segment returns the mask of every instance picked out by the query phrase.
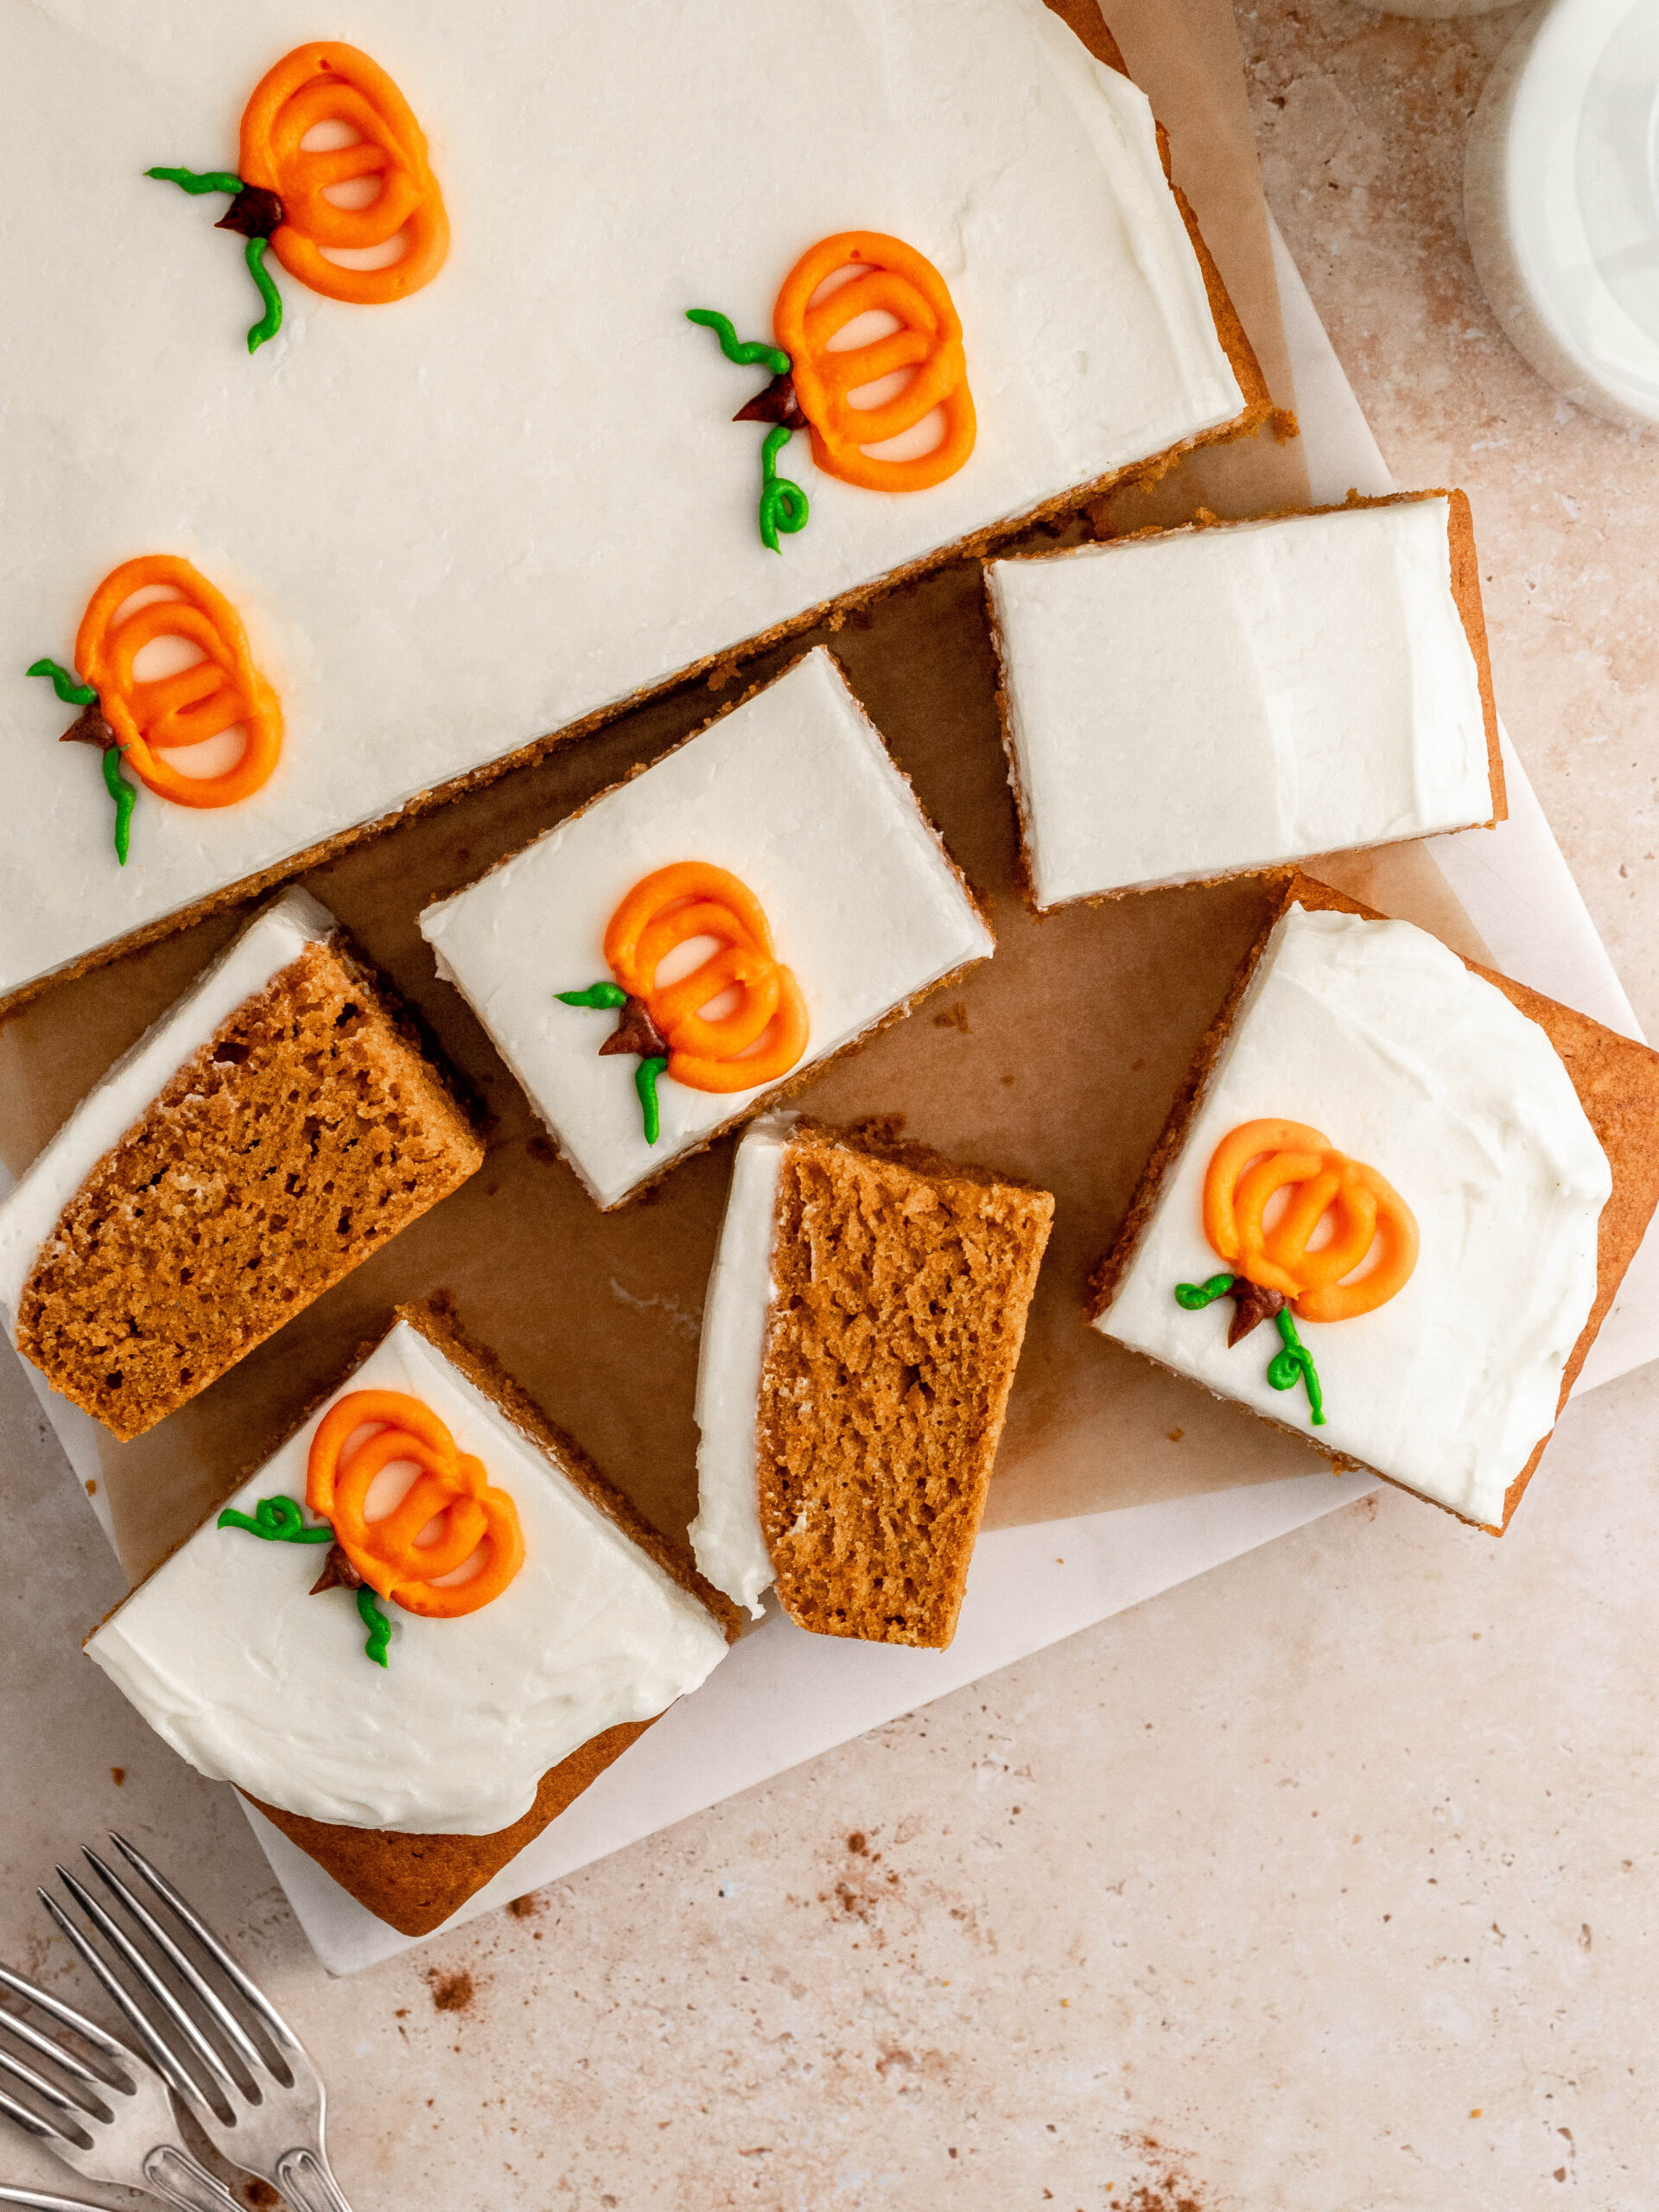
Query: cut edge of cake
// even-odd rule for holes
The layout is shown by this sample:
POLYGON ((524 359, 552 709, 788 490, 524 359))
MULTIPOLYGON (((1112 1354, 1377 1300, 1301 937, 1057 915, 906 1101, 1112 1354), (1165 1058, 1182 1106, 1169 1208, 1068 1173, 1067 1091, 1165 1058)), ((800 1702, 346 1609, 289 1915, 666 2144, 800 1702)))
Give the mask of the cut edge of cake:
MULTIPOLYGON (((82 1173, 36 1247, 20 1284, 11 1331, 18 1350, 56 1390, 124 1442, 142 1434, 198 1395, 475 1173, 485 1157, 475 1105, 412 1014, 357 950, 335 919, 304 893, 290 891, 249 925, 296 918, 307 941, 262 982, 229 1007, 82 1173), (263 1296, 249 1332, 249 1300, 236 1300, 237 1338, 169 1336, 165 1303, 149 1329, 127 1313, 128 1342, 153 1344, 144 1364, 154 1372, 138 1406, 125 1402, 130 1357, 119 1365, 106 1278, 171 1255, 173 1304, 197 1278, 202 1217, 189 1215, 190 1142, 230 1137, 210 1125, 218 1098, 246 1119, 260 1117, 256 1098, 236 1099, 242 1069, 252 1059, 256 1081, 289 1093, 279 1106, 321 1104, 332 1080, 344 1085, 336 1124, 339 1155, 318 1192, 293 1193, 315 1241, 333 1213, 339 1249, 324 1255, 319 1242, 289 1293, 263 1296), (352 1160, 360 1136, 346 1122, 353 1089, 372 1084, 381 1105, 409 1115, 423 1154, 406 1168, 378 1159, 352 1160), (180 1187, 168 1193, 172 1214, 156 1244, 144 1244, 144 1199, 171 1168, 180 1187), (349 1019, 356 1066, 314 1068, 317 1046, 349 1019), (98 1252, 99 1231, 115 1217, 128 1259, 98 1252), (260 1021, 276 1024, 264 1059, 258 1059, 260 1021), (67 1332, 84 1339, 67 1352, 52 1338, 67 1332), (89 1296, 74 1277, 101 1281, 103 1294, 89 1296), (336 1181, 354 1168, 359 1179, 341 1189, 336 1181), (195 1128, 167 1128, 182 1116, 195 1128)), ((250 932, 245 931, 92 1089, 16 1185, 15 1203, 90 1102, 179 1020, 188 1029, 193 1002, 250 932)), ((244 1221, 248 1267, 279 1273, 285 1252, 264 1184, 269 1168, 218 1215, 221 1227, 244 1221)), ((200 1329, 226 1308, 225 1283, 188 1291, 189 1325, 200 1329)), ((223 1246, 207 1260, 221 1272, 232 1255, 223 1246)))
MULTIPOLYGON (((1471 508, 1465 493, 1459 488, 1433 487, 1369 497, 1352 491, 1342 503, 1278 509, 1247 517, 1219 517, 1202 510, 1192 522, 1173 525, 1150 525, 1083 547, 1013 556, 1020 563, 1061 563, 1108 547, 1365 510, 1447 500, 1451 589, 1474 661, 1484 726, 1492 813, 1485 821, 1458 825, 1458 829, 1493 828, 1508 818, 1507 791, 1471 508)), ((1166 888, 1215 884, 1252 876, 1270 876, 1319 856, 1310 855, 1080 893, 1042 904, 1037 899, 1030 860, 1032 843, 1031 815, 1014 730, 1007 654, 988 562, 982 569, 983 598, 996 669, 995 695, 1000 732, 1017 819, 1016 886, 1027 907, 1035 914, 1054 913, 1073 906, 1102 905, 1166 888)), ((1372 851, 1421 842, 1421 831, 1342 850, 1372 851)))
MULTIPOLYGON (((1659 1112, 1659 1052, 1489 968, 1457 955, 1465 970, 1491 984, 1545 1035, 1560 1058, 1611 1168, 1613 1186, 1598 1224, 1596 1297, 1567 1360, 1557 1399, 1556 1421, 1659 1204, 1659 1149, 1650 1133, 1659 1112)), ((1177 1162, 1272 932, 1293 906, 1382 921, 1390 918, 1297 869, 1268 870, 1279 886, 1271 914, 1236 971, 1218 1013, 1197 1049, 1115 1237, 1090 1278, 1084 1313, 1092 1325, 1104 1315, 1154 1213, 1166 1176, 1177 1162)), ((1309 1449, 1334 1471, 1374 1477, 1488 1535, 1503 1535, 1555 1431, 1554 1421, 1506 1486, 1501 1522, 1476 1521, 1363 1459, 1325 1449, 1306 1428, 1293 1426, 1115 1337, 1121 1349, 1204 1390, 1248 1419, 1262 1421, 1309 1449)))
MULTIPOLYGON (((715 1532, 723 1505, 715 1462, 727 1460, 753 1491, 753 1526, 739 1541, 765 1558, 782 1610, 809 1632, 942 1649, 953 1637, 1053 1212, 1053 1197, 1039 1186, 902 1138, 902 1116, 877 1116, 842 1128, 806 1116, 777 1116, 764 1297, 753 1332, 759 1354, 739 1383, 753 1407, 735 1410, 741 1440, 699 1387, 699 1422, 711 1470, 693 1534, 701 1558, 731 1540, 715 1532), (923 1314, 913 1306, 933 1251, 945 1258, 923 1314), (832 1433, 805 1440, 797 1475, 784 1471, 814 1412, 832 1433), (873 1476, 842 1448, 849 1433, 881 1460, 873 1476), (929 1325, 963 1335, 957 1351, 926 1340, 929 1325), (829 1527, 808 1531, 804 1519, 816 1508, 829 1527), (901 1602, 878 1593, 901 1581, 901 1602), (885 1261, 891 1272, 885 1290, 874 1281, 885 1261)), ((760 1269, 737 1262, 745 1279, 726 1285, 727 1297, 757 1304, 760 1269)), ((728 1557, 728 1586, 744 1573, 728 1557)))

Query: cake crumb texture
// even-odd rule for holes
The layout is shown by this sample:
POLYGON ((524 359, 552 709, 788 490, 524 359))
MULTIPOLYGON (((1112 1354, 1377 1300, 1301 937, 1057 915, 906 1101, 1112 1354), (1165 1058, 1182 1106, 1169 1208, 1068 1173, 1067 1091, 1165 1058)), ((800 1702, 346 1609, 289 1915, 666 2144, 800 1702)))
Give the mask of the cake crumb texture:
POLYGON ((17 1320, 17 1344, 54 1387, 127 1441, 192 1397, 475 1171, 484 1150, 460 1105, 364 973, 334 945, 314 945, 244 1004, 177 1073, 116 1147, 101 1160, 65 1210, 24 1286, 17 1320))
POLYGON ((819 1633, 943 1649, 952 1637, 1054 1203, 1049 1194, 897 1141, 879 1126, 849 1135, 804 1122, 795 1132, 779 1177, 772 1316, 761 1386, 758 1465, 760 1519, 783 1604, 799 1625, 819 1633))

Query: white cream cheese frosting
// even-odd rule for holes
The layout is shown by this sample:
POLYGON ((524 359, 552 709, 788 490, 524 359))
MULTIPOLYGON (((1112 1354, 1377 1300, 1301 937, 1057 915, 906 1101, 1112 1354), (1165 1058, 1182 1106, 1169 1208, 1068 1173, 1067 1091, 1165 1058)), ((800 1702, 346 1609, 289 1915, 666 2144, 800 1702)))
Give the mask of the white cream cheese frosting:
POLYGON ((829 654, 818 648, 728 715, 419 919, 443 976, 461 990, 593 1198, 608 1208, 752 1103, 756 1092, 712 1093, 661 1080, 659 1141, 645 1141, 632 1055, 599 1056, 615 1015, 560 1004, 556 993, 610 980, 601 949, 606 928, 620 899, 647 874, 677 861, 702 861, 735 874, 765 909, 778 959, 793 972, 809 1010, 810 1041, 788 1081, 854 1039, 918 990, 994 950, 994 939, 905 780, 829 654))
MULTIPOLYGON (((705 1680, 728 1649, 723 1631, 704 1607, 634 1544, 488 1399, 415 1330, 400 1321, 336 1394, 372 1388, 405 1392, 423 1401, 514 1501, 524 1541, 524 1566, 500 1595, 475 1612, 451 1619, 424 1619, 386 1605, 393 1627, 385 1669, 364 1656, 364 1628, 349 1591, 308 1595, 325 1552, 205 1523, 92 1636, 85 1648, 164 1739, 200 1771, 282 1808, 328 1822, 417 1834, 492 1834, 528 1812, 543 1774, 604 1729, 653 1717, 705 1680)), ((281 1493, 302 1499, 313 1418, 226 1503, 251 1516, 257 1499, 281 1493)))
POLYGON ((759 1601, 774 1576, 759 1515, 757 1459, 759 1401, 773 1287, 772 1272, 779 1180, 797 1115, 780 1111, 757 1119, 736 1151, 730 1191, 704 1304, 696 1391, 698 1511, 690 1532, 699 1570, 715 1586, 759 1618, 766 1610, 759 1601))
POLYGON ((1612 1185, 1610 1167, 1562 1063, 1543 1030, 1433 938, 1411 925, 1293 906, 1274 930, 1114 1300, 1095 1325, 1112 1337, 1380 1471, 1477 1522, 1500 1525, 1507 1488, 1554 1422, 1565 1363, 1595 1301, 1598 1222, 1612 1185), (1268 1322, 1229 1351, 1230 1299, 1193 1313, 1179 1306, 1173 1290, 1223 1269, 1200 1225, 1204 1175, 1218 1142, 1238 1125, 1264 1116, 1304 1122, 1389 1181, 1415 1215, 1421 1246, 1412 1276, 1391 1300, 1366 1316, 1299 1328, 1322 1382, 1326 1425, 1313 1429, 1303 1390, 1278 1393, 1265 1380, 1278 1338, 1268 1322))
POLYGON ((1139 90, 1096 62, 1038 0, 738 0, 685 10, 650 0, 477 1, 459 33, 453 0, 355 0, 342 32, 391 74, 424 130, 453 229, 448 263, 413 298, 375 308, 323 299, 280 270, 283 329, 251 360, 243 334, 259 308, 236 239, 212 228, 224 205, 145 177, 151 164, 232 165, 243 105, 271 64, 318 29, 286 0, 0 0, 0 283, 9 327, 0 474, 7 528, 0 606, 0 751, 7 764, 0 994, 979 528, 1234 420, 1243 407, 1139 90), (809 494, 811 521, 773 555, 757 535, 761 429, 730 419, 766 376, 733 365, 684 310, 708 305, 768 342, 778 289, 808 247, 849 225, 898 234, 941 270, 963 321, 978 444, 961 472, 929 492, 877 494, 821 474, 798 433, 779 464, 809 494), (186 556, 235 603, 283 709, 286 734, 276 773, 251 798, 207 813, 141 794, 124 870, 111 854, 110 807, 90 753, 55 743, 67 715, 25 668, 42 654, 67 662, 89 596, 118 563, 150 551, 186 556))
POLYGON ((1090 894, 1198 879, 1487 823, 1493 812, 1486 728, 1476 663, 1452 590, 1446 499, 1436 495, 1408 503, 1184 530, 988 566, 1033 899, 1044 908, 1090 894))
POLYGON ((174 1076, 201 1049, 238 1007, 263 991, 311 944, 326 942, 338 928, 334 917, 305 891, 292 887, 263 910, 176 1002, 154 1023, 88 1093, 0 1204, 0 1307, 14 1340, 21 1295, 40 1254, 67 1206, 102 1159, 117 1147, 174 1076))

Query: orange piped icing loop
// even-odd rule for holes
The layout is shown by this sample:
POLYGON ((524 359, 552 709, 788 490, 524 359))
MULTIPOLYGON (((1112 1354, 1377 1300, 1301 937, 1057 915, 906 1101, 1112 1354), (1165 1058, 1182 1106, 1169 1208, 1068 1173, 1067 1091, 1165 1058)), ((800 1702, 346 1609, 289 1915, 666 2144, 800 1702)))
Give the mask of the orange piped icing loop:
POLYGON ((272 235, 272 246, 286 270, 313 289, 332 298, 359 304, 383 304, 408 296, 432 280, 447 257, 450 232, 442 194, 428 164, 427 139, 395 82, 366 54, 342 42, 326 41, 302 46, 277 62, 256 87, 242 118, 238 171, 244 182, 276 193, 285 218, 272 235), (402 232, 407 233, 402 257, 381 268, 349 267, 330 258, 325 250, 364 251, 383 246, 402 232), (380 179, 379 193, 364 207, 344 207, 327 197, 328 189, 371 175, 380 179), (357 143, 326 149, 306 149, 301 143, 317 125, 343 123, 359 134, 357 143))
POLYGON ((735 1092, 776 1080, 798 1063, 808 1043, 809 1020, 804 998, 791 971, 776 960, 765 912, 746 885, 725 869, 699 862, 682 862, 658 870, 633 887, 613 913, 604 940, 604 954, 620 988, 644 1002, 670 1048, 667 1075, 687 1087, 709 1092, 735 1092), (675 947, 702 936, 716 939, 718 949, 686 976, 659 988, 656 980, 659 964, 675 947), (711 1020, 702 1009, 731 990, 738 993, 735 1007, 711 1020))
POLYGON ((371 1389, 348 1393, 324 1415, 312 1440, 308 1461, 307 1503, 333 1524, 334 1536, 365 1584, 383 1598, 416 1615, 454 1618, 479 1610, 501 1594, 524 1562, 522 1533, 512 1497, 490 1484, 480 1460, 459 1452, 447 1426, 417 1399, 400 1392, 371 1389), (369 1520, 365 1510, 369 1489, 384 1467, 397 1462, 413 1462, 422 1471, 390 1513, 369 1520), (457 1584, 442 1581, 482 1552, 478 1571, 457 1584), (374 1423, 379 1426, 341 1459, 353 1433, 374 1423), (435 1521, 437 1532, 424 1542, 418 1540, 435 1521))
POLYGON ((1418 1258, 1420 1236, 1410 1208, 1376 1171, 1336 1151, 1320 1131, 1293 1122, 1262 1118, 1235 1128, 1218 1145, 1206 1172, 1202 1204, 1204 1232, 1217 1255, 1249 1281, 1286 1295, 1300 1319, 1332 1323, 1373 1311, 1391 1299, 1410 1277, 1418 1258), (1268 1205, 1282 1191, 1288 1199, 1271 1230, 1264 1225, 1268 1205), (1310 1250, 1311 1239, 1328 1214, 1333 1218, 1326 1242, 1310 1250), (1355 1282, 1344 1282, 1371 1254, 1376 1247, 1375 1263, 1355 1282))
POLYGON ((253 664, 244 626, 233 606, 185 559, 155 554, 127 562, 103 580, 86 610, 76 639, 75 661, 79 674, 99 694, 99 705, 128 762, 151 791, 184 806, 209 809, 233 804, 262 787, 276 767, 283 733, 280 705, 269 683, 253 664), (185 776, 161 754, 200 744, 239 724, 245 733, 242 753, 230 770, 207 777, 185 776), (143 680, 133 673, 133 662, 143 647, 161 637, 178 637, 198 647, 204 658, 170 676, 143 680), (163 586, 172 594, 121 615, 119 610, 135 593, 163 586))
POLYGON ((852 230, 825 239, 805 253, 785 282, 773 313, 776 341, 790 355, 794 391, 811 427, 814 458, 822 470, 843 480, 878 491, 905 492, 929 488, 960 470, 973 450, 977 424, 967 381, 961 323, 943 277, 926 257, 895 237, 852 230), (874 456, 863 449, 912 430, 935 408, 942 409, 944 429, 940 442, 925 454, 908 460, 874 456), (831 341, 855 317, 877 309, 891 315, 901 327, 867 343, 832 351, 831 341), (851 404, 851 393, 903 370, 914 371, 905 388, 882 404, 862 409, 851 404), (865 267, 816 305, 809 304, 825 279, 853 264, 865 267))

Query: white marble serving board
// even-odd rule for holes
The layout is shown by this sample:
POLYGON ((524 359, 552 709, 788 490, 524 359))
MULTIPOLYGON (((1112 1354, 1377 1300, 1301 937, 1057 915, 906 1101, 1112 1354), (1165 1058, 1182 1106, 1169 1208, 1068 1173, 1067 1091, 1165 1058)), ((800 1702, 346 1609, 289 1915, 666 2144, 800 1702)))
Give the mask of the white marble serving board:
MULTIPOLYGON (((1321 1473, 992 1533, 979 1540, 957 1637, 944 1654, 807 1636, 777 1613, 740 1644, 697 1696, 675 1707, 448 1924, 454 1928, 931 1700, 1367 1494, 1371 1481, 1321 1473)), ((1510 818, 1495 831, 1432 840, 1429 849, 1501 969, 1624 1033, 1640 1035, 1633 1014, 1517 757, 1504 738, 1510 818)), ((1313 499, 1322 503, 1395 488, 1380 453, 1275 226, 1273 245, 1313 499)), ((248 1816, 321 1961, 331 1974, 349 1974, 414 1946, 360 1907, 271 1825, 250 1809, 248 1816)), ((1579 1381, 1583 1391, 1659 1357, 1659 1235, 1649 1234, 1579 1381)), ((50 1395, 30 1368, 53 1427, 82 1480, 96 1469, 86 1418, 50 1395)))

